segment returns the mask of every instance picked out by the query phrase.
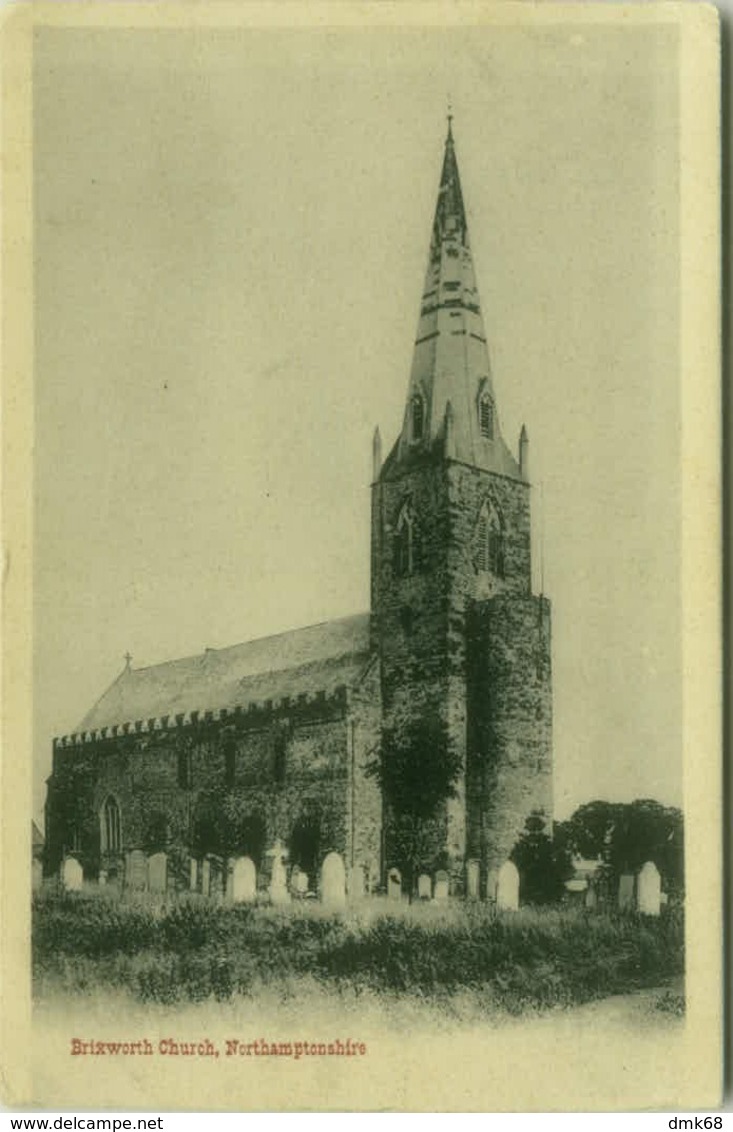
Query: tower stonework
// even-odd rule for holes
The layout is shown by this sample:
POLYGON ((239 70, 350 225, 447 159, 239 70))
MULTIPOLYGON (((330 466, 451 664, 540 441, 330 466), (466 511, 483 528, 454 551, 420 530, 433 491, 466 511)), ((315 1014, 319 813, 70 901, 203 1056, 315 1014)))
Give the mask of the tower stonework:
POLYGON ((372 493, 372 638, 381 661, 382 728, 390 730, 437 708, 446 728, 447 740, 461 767, 455 797, 447 801, 440 854, 448 860, 456 890, 463 888, 466 860, 480 860, 484 892, 489 872, 506 861, 531 811, 541 810, 552 819, 550 603, 531 593, 529 441, 523 426, 515 458, 503 439, 470 248, 453 135, 449 125, 402 429, 390 454, 381 464, 381 441, 375 437, 375 466, 372 493))
POLYGON ((377 428, 373 443, 370 611, 143 667, 126 666, 71 734, 55 739, 47 801, 46 872, 57 873, 69 855, 80 863, 87 881, 104 876, 109 889, 138 886, 140 856, 166 852, 168 888, 231 898, 235 858, 248 857, 262 898, 270 892, 274 863, 286 860, 294 892, 318 891, 324 861, 338 854, 350 896, 378 891, 395 865, 414 894, 419 871, 450 870, 453 894, 476 893, 474 862, 479 862, 479 895, 492 895, 491 875, 506 861, 533 810, 552 816, 550 603, 531 592, 529 439, 523 426, 513 452, 503 438, 476 282, 452 132, 449 126, 402 425, 391 451, 384 448, 377 428), (375 773, 408 752, 395 777, 375 773), (445 798, 445 769, 456 775, 454 796, 445 798), (432 775, 439 787, 417 796, 432 775))

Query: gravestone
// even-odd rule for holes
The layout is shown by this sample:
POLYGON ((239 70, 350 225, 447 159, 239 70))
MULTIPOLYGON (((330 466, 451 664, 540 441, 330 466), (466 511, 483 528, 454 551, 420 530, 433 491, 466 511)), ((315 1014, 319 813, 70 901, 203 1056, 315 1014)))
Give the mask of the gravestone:
POLYGON ((472 899, 477 899, 479 896, 479 888, 480 868, 478 860, 472 859, 467 862, 466 870, 467 892, 467 896, 472 899))
POLYGON ((388 873, 388 877, 387 894, 390 899, 397 900, 401 900, 402 890, 401 872, 396 868, 391 868, 388 873))
POLYGON ((297 894, 301 897, 305 896, 309 890, 309 878, 307 873, 301 871, 297 874, 296 883, 296 888, 297 894))
POLYGON ((78 891, 82 889, 83 881, 83 872, 82 867, 78 861, 72 857, 68 857, 64 859, 62 867, 62 881, 64 888, 70 891, 78 891))
POLYGON ((148 880, 149 890, 153 893, 165 893, 167 886, 167 855, 163 852, 159 852, 149 857, 148 862, 148 880))
POLYGON ((299 890, 298 886, 301 873, 300 865, 295 864, 290 872, 289 883, 290 889, 293 895, 299 895, 299 890))
POLYGON ((147 858, 142 850, 137 849, 132 851, 128 854, 127 863, 127 884, 130 889, 134 891, 146 891, 148 882, 147 858))
POLYGON ((519 872, 512 861, 506 861, 498 871, 496 901, 498 909, 517 911, 519 905, 519 872))
POLYGON ((330 852, 324 859, 321 870, 321 899, 325 906, 338 907, 343 906, 345 902, 345 868, 341 856, 335 852, 330 852))
POLYGON ((592 909, 596 908, 598 902, 596 889, 593 883, 589 883, 585 893, 585 908, 592 909))
POLYGON ((634 906, 634 883, 635 879, 632 874, 622 874, 619 879, 618 896, 618 906, 620 910, 631 910, 634 906))
POLYGON ((421 900, 430 900, 432 896, 432 883, 431 878, 428 874, 422 873, 418 878, 418 898, 421 900))
POLYGON ((105 869, 100 869, 98 879, 98 883, 100 887, 105 887, 107 884, 108 875, 105 869))
POLYGON ((41 861, 33 859, 32 864, 32 886, 34 890, 41 887, 43 878, 43 869, 41 861))
POLYGON ((191 891, 195 892, 197 888, 198 874, 198 863, 196 859, 190 857, 190 863, 189 886, 191 891))
POLYGON ((204 858, 201 869, 201 890, 203 895, 208 896, 210 892, 211 882, 211 864, 209 858, 204 858))
POLYGON ((249 903, 254 901, 256 897, 256 866, 250 857, 245 856, 235 859, 232 872, 232 900, 236 903, 242 902, 249 903))
POLYGON ((435 882, 433 896, 433 900, 437 903, 444 903, 448 901, 450 889, 450 885, 449 874, 444 870, 438 870, 435 875, 435 882))
POLYGON ((270 899, 273 904, 284 904, 290 902, 290 894, 287 887, 287 877, 285 865, 287 854, 279 838, 273 848, 266 855, 272 858, 272 866, 269 890, 270 899))
POLYGON ((349 875, 349 895, 351 899, 359 899, 363 897, 365 893, 365 877, 364 870, 361 865, 357 865, 351 868, 349 875))
POLYGON ((639 912, 646 915, 655 916, 660 915, 661 893, 661 878, 658 870, 654 862, 647 861, 639 872, 637 880, 637 899, 639 912))
POLYGON ((498 869, 489 869, 487 877, 486 899, 496 903, 498 882, 498 869))

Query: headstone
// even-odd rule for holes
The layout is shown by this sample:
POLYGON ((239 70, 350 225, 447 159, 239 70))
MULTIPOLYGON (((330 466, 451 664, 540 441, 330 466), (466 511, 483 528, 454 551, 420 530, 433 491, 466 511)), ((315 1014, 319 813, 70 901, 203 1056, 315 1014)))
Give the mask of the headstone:
POLYGON ((357 865, 351 868, 349 875, 349 895, 351 899, 362 899, 365 893, 365 877, 364 870, 361 865, 357 865))
POLYGON ((435 875, 435 883, 434 887, 433 898, 436 903, 444 903, 448 901, 450 888, 449 874, 444 870, 438 870, 435 875))
POLYGON ((256 866, 250 857, 245 856, 235 859, 232 872, 232 898, 235 903, 244 902, 253 902, 256 897, 256 866))
POLYGON ((209 858, 204 858, 201 870, 201 890, 203 895, 208 896, 210 892, 211 882, 211 864, 209 858))
POLYGON ((167 886, 167 855, 163 852, 159 852, 148 857, 148 880, 149 890, 153 893, 165 893, 167 886))
POLYGON ((432 896, 432 883, 431 878, 428 874, 422 873, 418 878, 418 898, 421 900, 430 900, 432 896))
POLYGON ((190 857, 190 863, 189 886, 191 891, 195 892, 197 887, 198 875, 198 863, 196 859, 190 857))
POLYGON ((467 896, 472 899, 477 899, 479 896, 479 886, 480 870, 479 861, 472 859, 467 862, 466 870, 467 892, 467 896))
POLYGON ((486 896, 487 900, 495 903, 497 898, 498 876, 498 869, 489 869, 487 876, 487 883, 486 896))
POLYGON ((128 855, 127 862, 127 884, 129 888, 135 891, 146 891, 148 881, 147 858, 142 850, 136 849, 131 851, 128 855))
POLYGON ((98 882, 101 887, 106 887, 108 875, 105 869, 100 869, 98 878, 98 882))
POLYGON ((595 886, 591 883, 589 883, 585 893, 585 908, 592 909, 596 908, 598 901, 597 892, 595 886))
POLYGON ((290 873, 289 884, 290 889, 293 895, 299 895, 298 883, 301 872, 300 866, 296 864, 293 867, 290 873))
POLYGON ((512 861, 506 861, 500 868, 498 873, 496 902, 499 909, 516 911, 519 906, 519 873, 516 866, 512 861))
POLYGON ((32 865, 32 886, 34 890, 41 887, 43 878, 43 869, 41 861, 33 858, 32 865))
POLYGON ((345 868, 341 856, 335 852, 330 852, 324 859, 321 870, 321 899, 325 906, 340 907, 345 903, 345 868))
POLYGON ((82 889, 83 881, 83 872, 82 867, 78 861, 72 857, 66 857, 63 862, 62 869, 62 880, 64 888, 71 891, 77 891, 82 889))
POLYGON ((393 867, 389 870, 388 875, 387 894, 390 899, 397 900, 401 900, 402 888, 401 874, 399 869, 393 867))
POLYGON ((637 891, 638 909, 641 914, 656 916, 660 915, 661 893, 661 880, 659 872, 654 862, 647 861, 638 874, 637 891))
POLYGON ((309 878, 307 873, 300 871, 297 877, 296 884, 296 889, 299 896, 305 896, 309 890, 309 878))
POLYGON ((283 904, 290 902, 290 894, 287 887, 287 877, 285 865, 285 860, 287 853, 279 839, 273 848, 266 855, 272 858, 272 867, 269 891, 270 899, 273 904, 283 904))
POLYGON ((622 874, 619 879, 618 896, 618 906, 620 910, 631 910, 634 906, 634 883, 635 879, 632 874, 622 874))

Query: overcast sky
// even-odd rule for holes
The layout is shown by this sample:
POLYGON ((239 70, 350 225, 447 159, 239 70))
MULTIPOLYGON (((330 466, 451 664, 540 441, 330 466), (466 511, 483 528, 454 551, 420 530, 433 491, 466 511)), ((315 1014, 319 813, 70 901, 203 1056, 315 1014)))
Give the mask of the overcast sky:
POLYGON ((535 583, 553 600, 555 815, 564 818, 583 800, 646 797, 681 805, 679 536, 678 169, 677 40, 674 26, 559 25, 375 30, 37 31, 34 77, 35 231, 35 706, 36 814, 41 812, 53 734, 69 733, 121 669, 127 649, 141 666, 368 608, 370 438, 377 422, 389 448, 401 421, 441 163, 448 95, 502 428, 511 448, 526 422, 532 469, 535 583))

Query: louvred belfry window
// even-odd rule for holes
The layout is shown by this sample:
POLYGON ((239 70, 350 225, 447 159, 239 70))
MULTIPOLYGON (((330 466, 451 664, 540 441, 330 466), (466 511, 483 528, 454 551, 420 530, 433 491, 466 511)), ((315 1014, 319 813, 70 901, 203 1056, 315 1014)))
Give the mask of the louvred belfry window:
POLYGON ((424 402, 422 397, 418 393, 412 397, 411 404, 411 415, 412 413, 411 425, 412 441, 418 441, 423 438, 424 426, 424 402))
POLYGON ((480 431, 482 436, 489 439, 493 439, 494 433, 494 408, 492 398, 485 392, 481 397, 479 403, 479 417, 480 431))
POLYGON ((478 571, 492 573, 498 577, 504 577, 504 536, 503 521, 497 508, 493 503, 485 502, 482 507, 477 524, 476 533, 475 564, 478 571))
POLYGON ((489 570, 499 577, 503 577, 504 573, 504 563, 503 534, 499 520, 496 515, 492 515, 489 523, 488 544, 488 548, 489 570))
POLYGON ((413 521, 409 506, 405 505, 400 512, 395 537, 395 573, 399 576, 405 576, 411 574, 413 570, 413 521))

